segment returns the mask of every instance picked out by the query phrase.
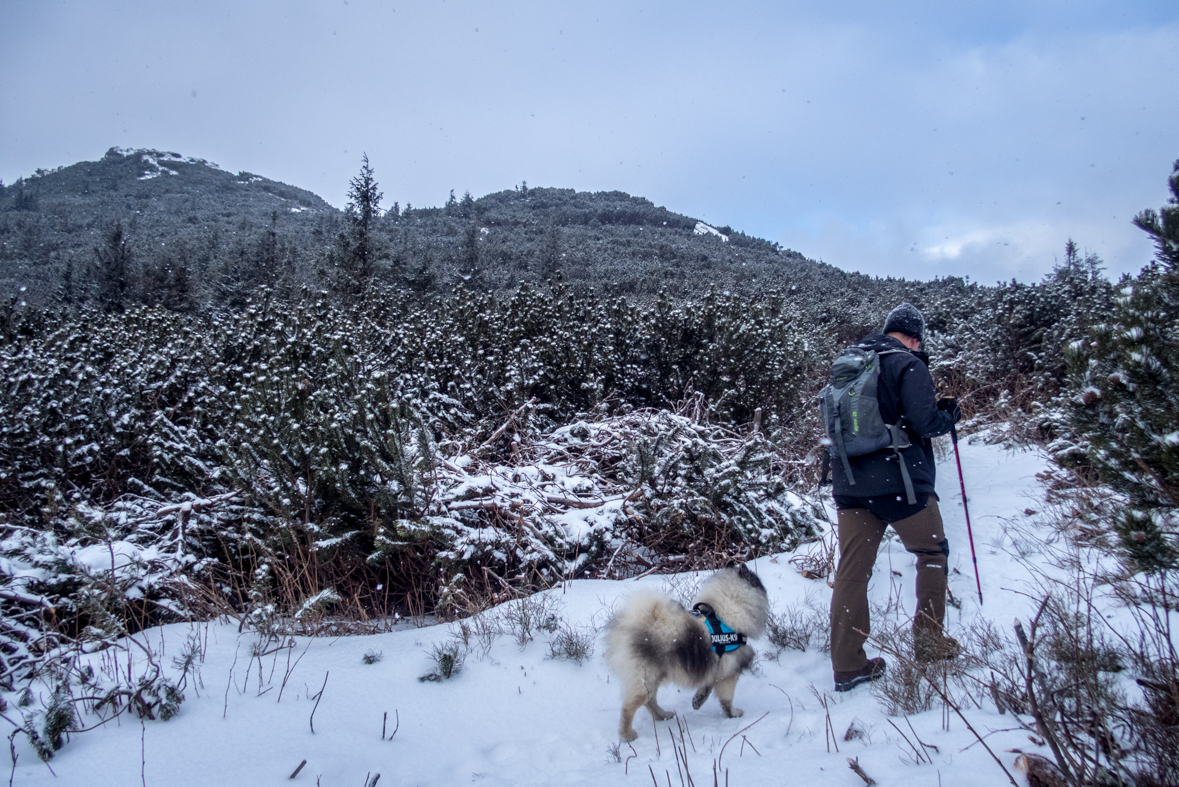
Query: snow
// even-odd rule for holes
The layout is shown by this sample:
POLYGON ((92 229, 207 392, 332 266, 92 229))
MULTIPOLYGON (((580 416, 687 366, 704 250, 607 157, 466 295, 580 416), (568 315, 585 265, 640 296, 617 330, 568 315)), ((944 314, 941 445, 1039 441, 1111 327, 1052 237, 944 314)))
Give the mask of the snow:
POLYGON ((157 550, 153 547, 147 549, 120 539, 110 545, 98 544, 73 550, 73 559, 90 573, 95 574, 114 569, 124 569, 135 564, 142 564, 158 558, 157 550))
POLYGON ((699 235, 706 235, 710 234, 720 238, 724 242, 728 242, 728 236, 720 232, 715 228, 698 221, 694 229, 694 234, 699 235))
POLYGON ((139 180, 149 180, 164 174, 172 175, 174 176, 180 174, 175 170, 165 167, 160 164, 160 159, 167 161, 186 161, 177 154, 163 154, 153 151, 141 151, 142 161, 155 168, 136 178, 139 180))
POLYGON ((569 543, 585 543, 591 534, 609 531, 616 521, 623 516, 624 500, 618 499, 606 503, 596 508, 580 509, 570 509, 555 517, 556 523, 561 527, 569 543))
MULTIPOLYGON (((419 682, 434 667, 428 653, 454 636, 454 623, 415 627, 400 624, 388 633, 330 639, 297 638, 262 657, 254 655, 259 636, 226 622, 170 625, 143 633, 167 671, 189 636, 198 637, 204 650, 197 680, 190 680, 178 715, 169 722, 121 720, 72 737, 51 763, 56 779, 19 735, 14 783, 22 785, 131 785, 285 784, 302 759, 308 762, 293 784, 361 785, 368 774, 381 774, 380 785, 636 785, 681 783, 672 739, 684 724, 687 765, 696 784, 711 784, 714 763, 720 784, 862 784, 846 765, 850 756, 882 787, 943 784, 973 787, 1007 782, 996 763, 956 716, 945 731, 940 707, 908 718, 922 741, 938 746, 931 764, 915 765, 868 687, 834 695, 828 656, 817 650, 783 652, 778 661, 766 658, 737 684, 736 705, 746 712, 742 719, 725 719, 715 699, 694 712, 690 690, 664 686, 659 701, 680 719, 654 724, 644 708, 635 719, 638 741, 620 746, 621 763, 608 752, 617 742, 620 693, 602 658, 600 629, 626 595, 648 587, 688 596, 700 576, 678 575, 624 581, 576 580, 545 592, 544 597, 574 630, 599 629, 594 653, 583 665, 548 658, 551 635, 542 632, 522 647, 505 633, 484 650, 473 640, 461 673, 449 681, 419 682), (827 750, 825 713, 815 693, 826 694, 839 751, 827 750), (853 720, 868 733, 861 740, 842 740, 853 720), (376 664, 363 663, 367 653, 381 654, 376 664)), ((1049 465, 1044 455, 963 442, 960 447, 988 617, 1009 630, 1013 618, 1027 616, 1032 601, 1021 594, 1035 578, 1011 553, 1034 554, 1035 546, 1021 540, 1018 523, 1033 521, 1025 511, 1044 508, 1044 493, 1035 475, 1049 465)), ((963 608, 948 610, 950 634, 980 614, 953 454, 939 466, 941 508, 952 549, 950 587, 963 608)), ((784 554, 754 561, 776 611, 808 599, 826 606, 831 594, 825 583, 803 579, 784 554)), ((875 602, 897 597, 912 612, 915 567, 896 539, 884 540, 870 590, 875 602)), ((963 711, 1010 770, 1013 756, 1004 749, 1037 750, 1022 730, 988 704, 963 711)), ((134 647, 90 655, 97 668, 113 663, 124 672, 143 669, 144 654, 134 647)), ((570 512, 569 529, 591 525, 584 512, 570 512)))

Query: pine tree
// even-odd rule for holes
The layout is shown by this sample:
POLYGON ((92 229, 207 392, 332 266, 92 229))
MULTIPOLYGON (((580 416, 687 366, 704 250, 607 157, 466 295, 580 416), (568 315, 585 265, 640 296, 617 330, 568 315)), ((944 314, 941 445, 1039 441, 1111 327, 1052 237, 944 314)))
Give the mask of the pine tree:
POLYGON ((459 204, 459 212, 461 217, 465 219, 470 219, 474 217, 476 210, 474 201, 469 191, 465 191, 462 199, 459 204))
POLYGON ((132 257, 131 250, 122 227, 121 220, 116 220, 115 225, 107 235, 105 245, 95 248, 96 264, 93 272, 96 283, 96 295, 101 308, 106 312, 119 312, 123 310, 129 287, 128 280, 132 257))
POLYGON ((1179 273, 1179 159, 1173 164, 1173 172, 1169 179, 1169 186, 1172 195, 1165 206, 1158 212, 1148 208, 1134 218, 1135 225, 1147 232, 1155 242, 1158 259, 1172 274, 1179 273))
POLYGON ((280 266, 280 258, 277 228, 277 211, 273 211, 270 224, 263 233, 257 244, 254 255, 255 277, 271 285, 278 278, 280 266))
POLYGON ((1089 339, 1073 342, 1068 351, 1075 395, 1072 413, 1074 428, 1090 442, 1089 458, 1103 480, 1128 496, 1131 504, 1114 525, 1124 548, 1135 563, 1146 571, 1175 567, 1178 554, 1169 522, 1179 505, 1179 279, 1179 161, 1170 180, 1171 198, 1162 211, 1144 210, 1134 222, 1154 238, 1158 258, 1136 278, 1125 282, 1109 322, 1093 327, 1089 339))
POLYGON ((465 284, 468 288, 478 290, 483 289, 484 284, 480 268, 479 229, 476 223, 471 223, 464 232, 464 237, 460 251, 459 268, 465 284))
POLYGON ((541 252, 540 267, 540 275, 542 280, 547 280, 553 277, 562 267, 562 245, 560 228, 555 224, 550 226, 546 232, 541 252))
POLYGON ((385 258, 386 253, 382 239, 377 236, 377 227, 380 216, 380 204, 383 194, 379 191, 374 172, 365 153, 360 173, 350 181, 349 201, 345 209, 346 226, 344 232, 339 235, 333 255, 341 280, 336 284, 339 288, 354 294, 362 293, 366 289, 376 270, 378 263, 385 258))
POLYGON ((73 258, 71 257, 67 260, 56 295, 56 300, 63 305, 68 307, 73 305, 78 298, 78 294, 76 290, 74 263, 73 258))
POLYGON ((183 251, 174 259, 169 267, 170 275, 163 302, 164 306, 173 311, 188 311, 192 309, 193 303, 193 296, 187 254, 183 251))

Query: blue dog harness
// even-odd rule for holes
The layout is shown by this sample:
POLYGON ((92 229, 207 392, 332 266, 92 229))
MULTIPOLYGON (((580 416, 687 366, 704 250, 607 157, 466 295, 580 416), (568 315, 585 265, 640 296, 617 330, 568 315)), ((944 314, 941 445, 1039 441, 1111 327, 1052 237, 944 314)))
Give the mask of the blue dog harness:
POLYGON ((703 603, 697 603, 692 610, 693 614, 704 621, 711 635, 712 648, 718 656, 722 656, 726 653, 735 651, 747 642, 747 637, 743 634, 735 631, 720 619, 710 605, 703 603))

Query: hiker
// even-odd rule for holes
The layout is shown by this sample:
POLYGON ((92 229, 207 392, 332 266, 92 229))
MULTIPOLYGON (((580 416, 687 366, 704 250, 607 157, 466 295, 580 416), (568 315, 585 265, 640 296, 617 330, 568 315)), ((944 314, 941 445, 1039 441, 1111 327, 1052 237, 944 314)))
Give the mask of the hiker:
POLYGON ((917 556, 917 611, 912 625, 915 659, 924 662, 957 658, 961 646, 942 632, 950 555, 935 492, 935 464, 931 438, 948 433, 961 416, 956 399, 937 399, 926 355, 920 351, 925 329, 922 312, 906 302, 889 312, 882 333, 869 335, 840 356, 832 371, 832 389, 836 384, 836 371, 847 356, 875 360, 876 390, 858 392, 857 407, 844 420, 858 429, 873 414, 873 398, 878 405, 885 447, 861 452, 848 443, 849 425, 835 432, 831 455, 834 499, 838 512, 839 559, 831 608, 831 654, 836 691, 844 691, 882 676, 887 668, 884 658, 867 658, 863 645, 870 625, 867 591, 879 545, 888 525, 894 529, 907 551, 917 556))

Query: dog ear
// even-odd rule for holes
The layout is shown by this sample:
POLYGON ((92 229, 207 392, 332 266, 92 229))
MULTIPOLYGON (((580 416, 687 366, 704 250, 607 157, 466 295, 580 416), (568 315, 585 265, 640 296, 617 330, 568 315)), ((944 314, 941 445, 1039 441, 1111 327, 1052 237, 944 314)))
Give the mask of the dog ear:
POLYGON ((742 564, 737 568, 738 575, 750 585, 755 588, 758 588, 764 590, 764 586, 760 580, 760 578, 744 564, 742 564))

